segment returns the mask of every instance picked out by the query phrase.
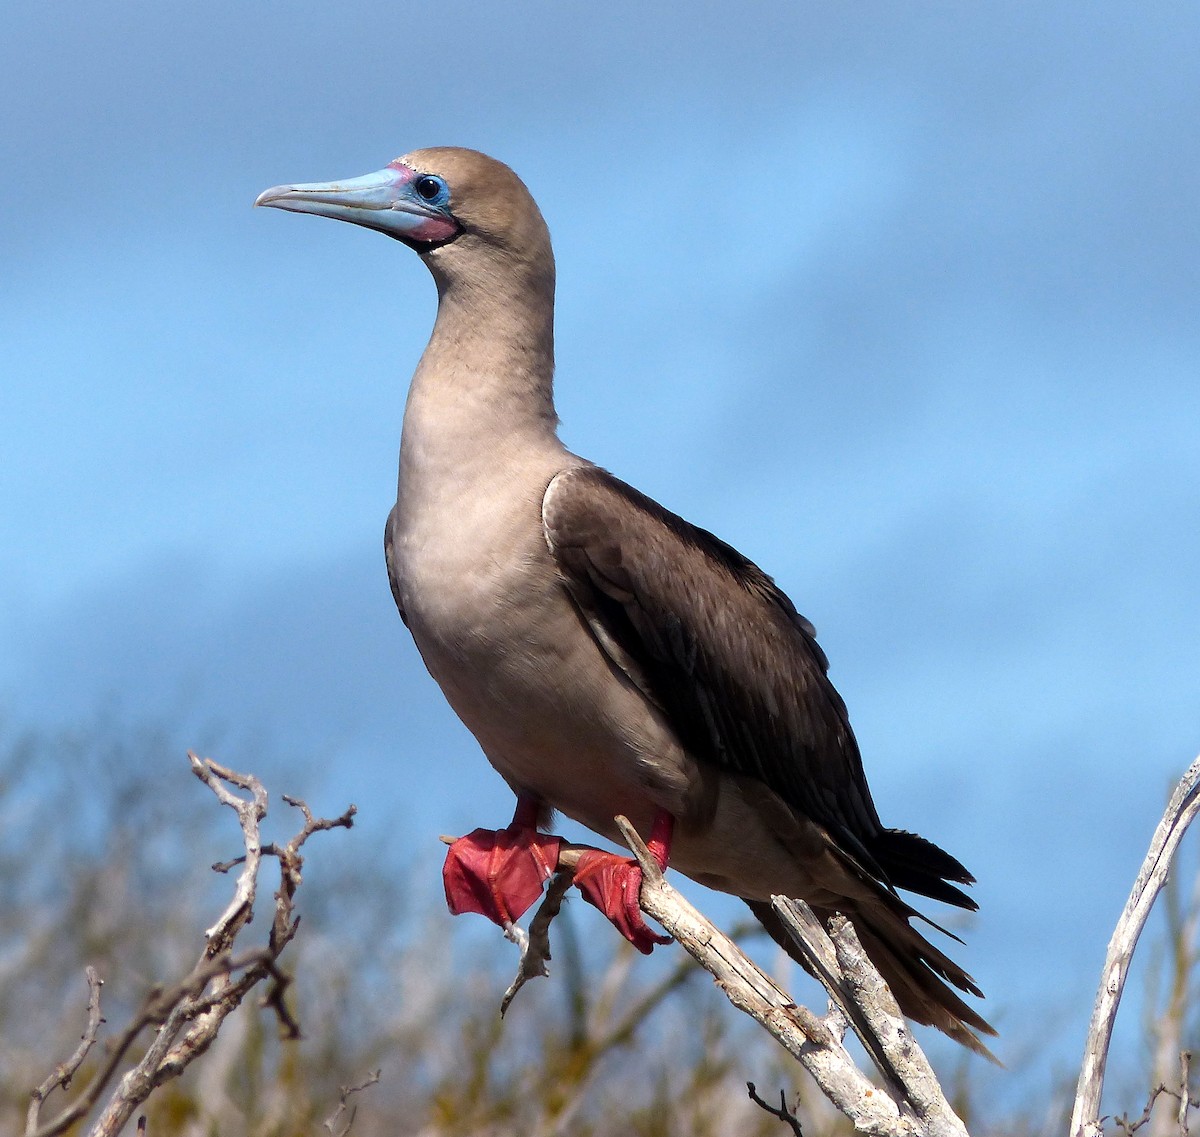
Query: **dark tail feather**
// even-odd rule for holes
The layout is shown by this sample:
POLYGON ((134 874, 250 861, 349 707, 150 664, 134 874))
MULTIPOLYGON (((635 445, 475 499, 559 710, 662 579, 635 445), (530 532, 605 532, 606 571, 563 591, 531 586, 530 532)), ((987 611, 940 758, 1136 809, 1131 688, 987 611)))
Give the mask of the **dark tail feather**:
POLYGON ((886 874, 886 879, 891 885, 971 911, 979 909, 977 903, 952 883, 973 884, 976 879, 958 860, 927 839, 901 829, 885 829, 871 842, 871 852, 886 874))
MULTIPOLYGON (((1000 1065, 978 1034, 994 1036, 997 1032, 947 984, 981 998, 981 992, 967 973, 923 937, 907 922, 911 908, 881 888, 877 902, 843 913, 851 920, 862 946, 894 994, 902 1013, 910 1020, 935 1027, 974 1052, 1000 1065)), ((794 942, 768 902, 745 901, 768 933, 793 959, 805 966, 794 942)), ((817 914, 823 918, 832 913, 818 910, 817 914)))

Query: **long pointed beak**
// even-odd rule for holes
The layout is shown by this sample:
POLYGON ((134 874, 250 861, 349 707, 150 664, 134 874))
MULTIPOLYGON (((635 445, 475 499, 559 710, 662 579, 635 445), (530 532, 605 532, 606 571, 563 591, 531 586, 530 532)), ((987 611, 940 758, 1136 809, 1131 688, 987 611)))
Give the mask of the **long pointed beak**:
POLYGON ((414 172, 398 162, 371 174, 340 181, 275 186, 260 193, 254 205, 310 214, 346 221, 379 231, 400 239, 433 242, 446 240, 457 232, 457 224, 448 213, 426 204, 413 191, 414 172))

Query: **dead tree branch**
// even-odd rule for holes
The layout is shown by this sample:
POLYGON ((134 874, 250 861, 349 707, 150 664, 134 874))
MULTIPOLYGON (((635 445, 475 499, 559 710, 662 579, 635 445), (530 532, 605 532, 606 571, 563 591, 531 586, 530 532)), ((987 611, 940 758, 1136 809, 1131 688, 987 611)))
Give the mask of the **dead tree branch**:
POLYGON ((801 1124, 794 1111, 787 1106, 785 1091, 780 1090, 780 1107, 774 1107, 759 1096, 754 1082, 747 1082, 748 1097, 766 1112, 789 1125, 795 1137, 803 1137, 801 1124))
POLYGON ((222 803, 238 813, 245 855, 213 868, 224 873, 238 863, 242 866, 229 904, 205 934, 206 945, 192 970, 174 986, 151 989, 133 1020, 108 1045, 105 1060, 80 1095, 53 1120, 38 1127, 41 1104, 56 1085, 66 1088, 95 1042, 100 1021, 99 981, 91 967, 87 971, 90 991, 88 1027, 78 1050, 33 1091, 24 1137, 57 1137, 88 1115, 115 1078, 131 1046, 147 1027, 156 1028, 143 1058, 124 1072, 89 1132, 89 1137, 115 1137, 157 1087, 176 1077, 209 1048, 225 1020, 257 985, 270 980, 262 1005, 273 1008, 284 1037, 299 1038, 299 1028, 283 999, 289 979, 279 968, 278 959, 297 931, 299 918, 293 915, 294 896, 301 881, 301 847, 312 833, 335 827, 352 827, 355 806, 336 819, 315 819, 304 803, 285 798, 303 814, 304 826, 285 846, 262 845, 259 825, 267 814, 268 796, 260 781, 189 753, 191 768, 222 803), (263 855, 279 859, 281 879, 266 945, 233 957, 233 945, 253 916, 263 855))
POLYGON ((1153 837, 1150 847, 1110 941, 1086 1043, 1069 1131, 1072 1137, 1101 1137, 1100 1106, 1106 1065, 1113 1027, 1134 950, 1154 903, 1165 883, 1182 837, 1200 809, 1200 758, 1187 769, 1174 792, 1153 837))
POLYGON ((353 1125, 358 1107, 350 1104, 350 1097, 379 1082, 381 1078, 381 1069, 377 1069, 371 1075, 354 1085, 341 1087, 339 1103, 332 1115, 322 1125, 332 1137, 346 1137, 353 1125))
POLYGON ((51 1073, 31 1094, 31 1100, 27 1113, 25 1132, 26 1136, 37 1133, 41 1106, 49 1094, 56 1088, 69 1089, 72 1080, 97 1040, 99 1026, 103 1021, 100 1004, 100 993, 103 982, 98 976, 94 968, 90 966, 84 970, 89 991, 87 1023, 79 1045, 69 1058, 54 1069, 51 1073))
POLYGON ((569 868, 562 866, 551 880, 546 893, 526 932, 515 924, 506 930, 506 935, 522 949, 517 973, 502 999, 500 1013, 503 1018, 516 994, 530 978, 548 976, 546 965, 550 960, 549 926, 559 912, 564 898, 573 880, 574 861, 569 868))
MULTIPOLYGON (((713 976, 733 1005, 754 1017, 805 1067, 828 1099, 864 1133, 887 1137, 903 1134, 933 1137, 967 1137, 965 1128, 945 1100, 927 1062, 900 1015, 884 983, 870 963, 847 922, 834 931, 833 951, 840 973, 828 990, 837 1010, 823 1020, 798 1005, 741 952, 737 945, 706 920, 669 883, 637 833, 624 818, 616 819, 643 871, 642 906, 713 976), (855 1000, 867 1016, 863 1003, 891 1001, 881 1014, 899 1020, 875 1040, 885 1059, 884 1074, 891 1085, 881 1090, 859 1069, 841 1041, 845 1022, 838 1001, 855 988, 862 992, 855 1000)), ((773 903, 780 914, 808 910, 798 902, 776 897, 773 903)))
MULTIPOLYGON (((805 905, 778 896, 774 908, 820 966, 816 971, 831 995, 831 1007, 823 1019, 798 1004, 745 955, 735 942, 714 926, 666 882, 662 871, 629 821, 618 816, 617 823, 644 874, 639 904, 712 976, 732 1004, 755 1019, 805 1067, 831 1102, 863 1133, 881 1137, 967 1137, 965 1129, 944 1098, 932 1070, 912 1036, 882 978, 867 959, 848 921, 836 921, 828 934, 805 905), (883 1090, 860 1070, 842 1042, 848 1021, 853 1024, 886 1080, 883 1090)), ((559 907, 584 846, 564 845, 550 890, 534 918, 529 936, 514 928, 505 933, 523 948, 517 977, 505 997, 504 1008, 528 978, 544 974, 549 954, 548 926, 559 907)))

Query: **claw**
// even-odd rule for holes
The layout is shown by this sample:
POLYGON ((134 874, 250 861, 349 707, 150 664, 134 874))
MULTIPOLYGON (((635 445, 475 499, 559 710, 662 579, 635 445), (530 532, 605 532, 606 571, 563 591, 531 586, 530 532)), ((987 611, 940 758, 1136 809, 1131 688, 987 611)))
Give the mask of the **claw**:
POLYGON ((600 910, 626 939, 643 954, 649 954, 655 945, 671 943, 671 937, 654 933, 646 924, 640 909, 639 898, 643 873, 636 861, 597 849, 582 854, 575 871, 574 882, 586 900, 600 910))
POLYGON ((451 914, 475 912, 486 916, 502 928, 511 925, 525 913, 541 895, 545 882, 556 870, 562 838, 540 833, 535 828, 515 822, 507 828, 497 831, 478 829, 452 842, 442 870, 447 903, 451 914))
MULTIPOLYGON (((593 849, 582 855, 575 870, 574 881, 587 901, 599 909, 631 944, 644 954, 650 954, 655 945, 670 943, 671 937, 654 933, 646 924, 640 908, 640 892, 643 876, 641 866, 635 860, 593 849)), ((663 870, 667 867, 675 819, 666 810, 659 810, 655 817, 647 849, 663 870)))

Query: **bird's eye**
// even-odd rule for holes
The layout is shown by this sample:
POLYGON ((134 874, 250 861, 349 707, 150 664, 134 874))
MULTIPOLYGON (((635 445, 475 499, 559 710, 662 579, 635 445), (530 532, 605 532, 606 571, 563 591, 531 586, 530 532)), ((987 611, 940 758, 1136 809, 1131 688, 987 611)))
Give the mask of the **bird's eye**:
POLYGON ((443 200, 449 189, 441 178, 430 175, 422 175, 415 180, 414 187, 418 195, 426 201, 433 202, 443 200))

